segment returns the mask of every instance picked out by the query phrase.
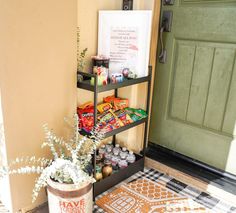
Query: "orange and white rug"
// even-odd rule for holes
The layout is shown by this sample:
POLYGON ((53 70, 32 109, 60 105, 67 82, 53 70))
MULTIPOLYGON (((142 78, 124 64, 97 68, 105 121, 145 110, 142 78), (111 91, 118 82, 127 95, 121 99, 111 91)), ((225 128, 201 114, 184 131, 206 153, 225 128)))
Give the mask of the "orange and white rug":
POLYGON ((177 193, 171 190, 166 187, 164 182, 155 182, 150 180, 146 178, 142 178, 133 182, 123 185, 99 199, 96 202, 97 205, 109 213, 123 213, 127 212, 132 213, 152 213, 181 212, 187 213, 194 212, 202 213, 213 212, 191 199, 177 193))

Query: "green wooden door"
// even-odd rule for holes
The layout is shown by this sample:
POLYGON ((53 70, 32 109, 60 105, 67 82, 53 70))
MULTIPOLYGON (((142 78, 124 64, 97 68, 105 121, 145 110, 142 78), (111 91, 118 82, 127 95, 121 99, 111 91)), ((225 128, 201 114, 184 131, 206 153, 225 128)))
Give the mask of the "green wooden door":
MULTIPOLYGON (((165 32, 163 37, 165 46, 167 50, 167 64, 162 64, 158 62, 157 66, 154 90, 149 141, 176 151, 221 169, 227 170, 228 161, 236 118, 236 6, 236 0, 175 0, 174 6, 163 6, 161 11, 168 10, 173 10, 173 19, 171 32, 165 32)), ((234 167, 229 171, 236 174, 236 161, 234 167)))

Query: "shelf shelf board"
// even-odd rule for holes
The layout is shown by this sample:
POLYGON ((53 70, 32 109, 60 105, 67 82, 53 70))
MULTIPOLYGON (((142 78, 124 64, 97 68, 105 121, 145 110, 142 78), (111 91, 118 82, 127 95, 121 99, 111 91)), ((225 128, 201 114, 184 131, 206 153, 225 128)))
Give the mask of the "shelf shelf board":
MULTIPOLYGON (((108 85, 97 86, 97 92, 99 93, 116 89, 133 85, 141 83, 148 82, 150 80, 150 76, 145 76, 147 77, 142 77, 134 79, 127 79, 120 83, 116 83, 112 84, 113 83, 107 84, 108 85)), ((86 90, 95 92, 95 86, 90 84, 90 80, 85 80, 81 82, 78 82, 77 84, 77 88, 85 89, 86 90)), ((82 72, 79 72, 79 74, 83 75, 82 72)), ((92 78, 94 75, 90 74, 92 78)), ((86 76, 88 77, 87 74, 86 76)))
MULTIPOLYGON (((148 117, 144 118, 135 122, 132 123, 124 126, 117 129, 115 129, 109 132, 105 133, 104 138, 107 138, 120 133, 129 129, 135 127, 148 121, 148 117)), ((81 132, 80 130, 80 134, 83 135, 88 135, 90 134, 82 130, 81 132)))
POLYGON ((115 173, 110 176, 105 178, 98 182, 95 182, 94 185, 94 197, 95 197, 100 194, 124 180, 128 178, 139 171, 143 170, 144 166, 144 157, 141 156, 136 154, 136 161, 128 166, 129 167, 120 170, 116 173, 115 173))

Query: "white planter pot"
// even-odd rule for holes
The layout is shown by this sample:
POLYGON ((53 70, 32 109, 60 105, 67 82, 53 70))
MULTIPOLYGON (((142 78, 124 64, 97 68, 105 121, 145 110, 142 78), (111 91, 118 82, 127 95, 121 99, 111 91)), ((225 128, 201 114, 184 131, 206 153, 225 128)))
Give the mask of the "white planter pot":
POLYGON ((92 213, 93 207, 93 199, 92 186, 94 186, 90 183, 86 183, 81 186, 82 187, 76 188, 74 184, 63 184, 55 182, 49 179, 47 189, 48 194, 48 198, 49 212, 52 213, 92 213))

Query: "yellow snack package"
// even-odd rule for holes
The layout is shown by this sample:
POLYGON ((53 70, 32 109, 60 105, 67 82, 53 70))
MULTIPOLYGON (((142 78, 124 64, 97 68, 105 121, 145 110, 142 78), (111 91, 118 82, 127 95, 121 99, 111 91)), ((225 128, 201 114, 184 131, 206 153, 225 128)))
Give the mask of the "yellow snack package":
POLYGON ((112 105, 109 103, 101 103, 103 104, 99 104, 97 107, 97 111, 98 109, 99 113, 103 113, 111 109, 112 109, 112 105))

